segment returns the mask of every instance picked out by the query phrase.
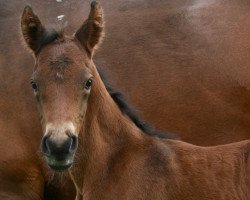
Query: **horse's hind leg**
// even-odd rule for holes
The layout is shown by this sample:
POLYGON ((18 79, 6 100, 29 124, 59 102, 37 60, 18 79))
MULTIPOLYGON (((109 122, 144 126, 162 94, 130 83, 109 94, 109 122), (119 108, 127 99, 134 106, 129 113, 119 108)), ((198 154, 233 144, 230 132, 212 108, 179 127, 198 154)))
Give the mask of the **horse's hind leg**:
MULTIPOLYGON (((32 199, 28 198, 26 197, 28 196, 23 195, 9 194, 0 194, 0 199, 3 200, 33 200, 33 197, 32 199)), ((36 200, 42 200, 42 197, 37 198, 39 199, 36 198, 36 200)))
POLYGON ((4 187, 0 187, 0 197, 1 200, 43 200, 43 189, 41 184, 41 187, 32 187, 32 185, 29 186, 31 187, 26 187, 27 185, 27 183, 18 183, 18 184, 14 182, 12 183, 9 182, 11 181, 4 182, 6 181, 1 180, 0 186, 3 184, 5 185, 4 187))
POLYGON ((27 181, 17 182, 15 178, 16 177, 8 177, 8 180, 3 180, 1 176, 0 177, 0 200, 43 200, 43 196, 44 196, 43 192, 44 186, 43 179, 38 179, 34 181, 27 181))
MULTIPOLYGON (((3 200, 43 200, 44 186, 44 179, 42 175, 39 170, 33 170, 25 171, 30 168, 26 168, 23 164, 23 168, 18 168, 18 170, 11 170, 14 168, 10 167, 6 170, 0 169, 0 199, 3 200)), ((0 161, 0 165, 2 164, 0 161)))

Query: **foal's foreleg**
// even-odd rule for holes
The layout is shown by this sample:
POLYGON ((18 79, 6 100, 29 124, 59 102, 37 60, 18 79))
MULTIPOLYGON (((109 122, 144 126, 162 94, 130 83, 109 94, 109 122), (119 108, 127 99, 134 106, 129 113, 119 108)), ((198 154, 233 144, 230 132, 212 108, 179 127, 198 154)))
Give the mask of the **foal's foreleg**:
POLYGON ((75 200, 83 200, 83 199, 82 195, 78 192, 77 192, 75 200))

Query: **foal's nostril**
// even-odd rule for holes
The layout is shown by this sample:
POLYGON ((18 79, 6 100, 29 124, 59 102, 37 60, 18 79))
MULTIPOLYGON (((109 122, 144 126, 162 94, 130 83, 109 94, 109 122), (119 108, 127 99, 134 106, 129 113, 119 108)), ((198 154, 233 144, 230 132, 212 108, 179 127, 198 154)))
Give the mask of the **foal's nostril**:
POLYGON ((41 148, 43 153, 47 155, 51 154, 50 153, 50 150, 48 144, 48 140, 49 136, 44 136, 42 140, 41 148))
POLYGON ((43 153, 48 156, 54 155, 55 156, 58 158, 63 158, 66 154, 70 153, 74 153, 77 147, 77 137, 73 135, 70 135, 64 142, 59 144, 52 139, 51 140, 50 136, 44 136, 42 140, 41 147, 43 153))
POLYGON ((75 151, 77 147, 77 137, 75 136, 70 136, 70 141, 71 139, 70 143, 71 141, 69 151, 71 153, 75 151))

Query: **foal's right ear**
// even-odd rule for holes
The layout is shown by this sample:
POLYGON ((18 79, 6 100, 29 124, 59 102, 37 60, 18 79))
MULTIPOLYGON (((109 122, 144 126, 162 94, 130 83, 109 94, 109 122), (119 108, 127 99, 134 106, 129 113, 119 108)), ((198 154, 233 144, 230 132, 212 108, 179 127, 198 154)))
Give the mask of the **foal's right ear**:
POLYGON ((84 22, 80 28, 75 34, 75 36, 86 49, 90 55, 92 57, 94 50, 95 50, 102 39, 104 34, 104 23, 103 12, 102 8, 98 2, 94 1, 92 1, 91 6, 91 8, 88 19, 84 22))
POLYGON ((21 20, 21 26, 22 34, 26 43, 30 49, 31 49, 35 52, 39 49, 41 42, 43 38, 44 32, 45 34, 45 29, 42 25, 38 17, 33 12, 31 7, 30 6, 26 6, 24 9, 21 20))

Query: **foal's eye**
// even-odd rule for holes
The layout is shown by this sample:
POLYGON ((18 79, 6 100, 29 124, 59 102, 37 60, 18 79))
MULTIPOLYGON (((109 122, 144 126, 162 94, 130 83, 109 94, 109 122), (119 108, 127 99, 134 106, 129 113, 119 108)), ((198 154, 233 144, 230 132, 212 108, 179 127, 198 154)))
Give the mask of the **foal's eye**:
POLYGON ((35 93, 36 92, 38 91, 38 87, 36 83, 32 81, 31 80, 31 85, 35 93))
POLYGON ((87 90, 89 90, 91 88, 93 80, 92 79, 91 77, 90 79, 88 79, 85 83, 84 89, 85 88, 87 90))

